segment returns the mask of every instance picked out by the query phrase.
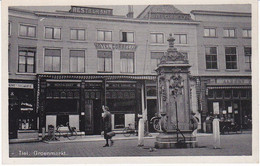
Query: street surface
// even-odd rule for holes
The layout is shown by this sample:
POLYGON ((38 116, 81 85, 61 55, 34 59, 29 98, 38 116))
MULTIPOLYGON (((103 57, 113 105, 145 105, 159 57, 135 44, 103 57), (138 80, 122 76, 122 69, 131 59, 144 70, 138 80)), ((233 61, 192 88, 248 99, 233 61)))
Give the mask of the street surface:
POLYGON ((144 147, 137 147, 138 142, 137 137, 133 139, 115 140, 113 147, 103 147, 105 140, 101 140, 80 142, 68 142, 46 143, 42 142, 32 143, 25 143, 9 144, 9 153, 10 157, 77 157, 108 157, 115 156, 113 157, 128 156, 194 156, 229 156, 252 155, 252 133, 244 133, 240 134, 221 135, 221 149, 213 149, 212 142, 213 142, 211 134, 207 134, 197 137, 199 147, 191 149, 157 149, 151 152, 150 148, 154 146, 155 138, 146 137, 144 143, 144 147))

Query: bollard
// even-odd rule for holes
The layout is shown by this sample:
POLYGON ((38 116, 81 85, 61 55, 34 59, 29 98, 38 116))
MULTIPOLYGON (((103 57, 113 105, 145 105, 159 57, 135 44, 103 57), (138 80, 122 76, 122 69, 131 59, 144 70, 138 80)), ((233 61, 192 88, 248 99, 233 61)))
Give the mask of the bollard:
POLYGON ((138 130, 138 146, 144 146, 144 119, 141 118, 139 121, 138 130))
POLYGON ((219 119, 215 117, 213 121, 213 147, 214 149, 218 149, 221 148, 220 145, 220 134, 219 123, 219 119))

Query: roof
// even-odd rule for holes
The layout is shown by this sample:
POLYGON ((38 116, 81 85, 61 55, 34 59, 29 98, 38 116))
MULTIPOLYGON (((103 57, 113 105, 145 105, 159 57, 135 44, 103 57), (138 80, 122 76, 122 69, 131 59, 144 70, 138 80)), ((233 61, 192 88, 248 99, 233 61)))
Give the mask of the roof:
POLYGON ((199 10, 192 10, 190 13, 194 15, 209 15, 224 16, 231 16, 246 17, 251 17, 251 13, 239 12, 229 12, 219 11, 215 11, 199 10))

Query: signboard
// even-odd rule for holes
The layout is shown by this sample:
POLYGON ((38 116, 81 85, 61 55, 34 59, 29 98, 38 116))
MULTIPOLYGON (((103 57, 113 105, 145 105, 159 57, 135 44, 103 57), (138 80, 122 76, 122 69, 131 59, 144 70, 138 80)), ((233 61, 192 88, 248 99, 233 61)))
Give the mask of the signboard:
POLYGON ((169 13, 153 13, 150 15, 148 15, 148 18, 153 19, 168 20, 187 20, 191 19, 190 15, 189 14, 185 14, 169 13))
POLYGON ((107 49, 112 50, 116 49, 121 50, 136 50, 137 46, 134 44, 125 44, 109 43, 94 43, 94 44, 97 50, 98 49, 107 49))
POLYGON ((228 109, 228 113, 232 113, 232 106, 229 106, 228 109))
POLYGON ((29 89, 33 89, 34 88, 33 84, 27 83, 9 83, 9 88, 16 88, 29 89))
POLYGON ((251 79, 245 78, 219 78, 217 79, 213 78, 215 79, 210 79, 209 82, 209 84, 220 85, 251 85, 251 79))
POLYGON ((214 114, 219 114, 219 102, 213 102, 213 110, 214 114))
POLYGON ((98 15, 111 15, 109 16, 113 15, 113 11, 112 9, 102 8, 85 7, 77 6, 71 6, 71 8, 70 12, 73 13, 87 14, 98 15))

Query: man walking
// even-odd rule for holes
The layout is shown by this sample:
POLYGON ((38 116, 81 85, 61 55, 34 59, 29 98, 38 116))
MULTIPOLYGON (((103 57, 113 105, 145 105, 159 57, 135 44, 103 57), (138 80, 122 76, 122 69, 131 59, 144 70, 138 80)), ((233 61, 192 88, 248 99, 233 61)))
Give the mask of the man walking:
POLYGON ((106 144, 102 147, 109 147, 108 139, 109 141, 109 138, 111 143, 110 146, 114 145, 113 144, 113 142, 112 137, 107 134, 107 133, 111 132, 112 125, 111 122, 111 113, 109 112, 109 108, 106 106, 102 106, 102 108, 104 112, 102 115, 103 121, 104 138, 105 140, 106 138, 106 144))

